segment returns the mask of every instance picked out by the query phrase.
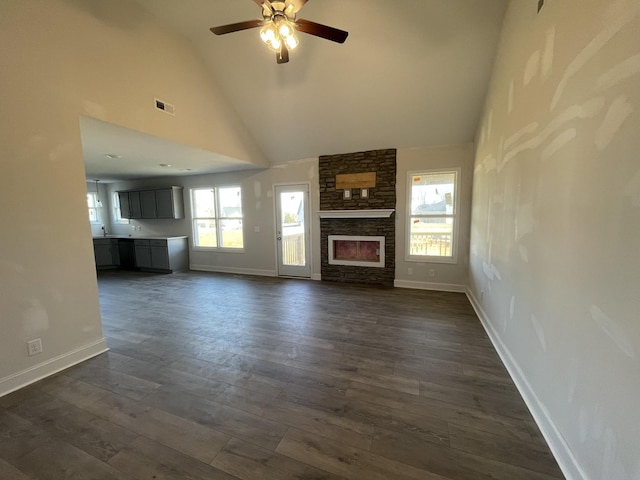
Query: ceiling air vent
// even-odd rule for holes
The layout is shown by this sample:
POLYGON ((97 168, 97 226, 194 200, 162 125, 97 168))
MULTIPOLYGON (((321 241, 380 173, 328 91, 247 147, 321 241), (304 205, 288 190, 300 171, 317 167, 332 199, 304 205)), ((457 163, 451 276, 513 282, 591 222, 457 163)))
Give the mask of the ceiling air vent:
POLYGON ((171 115, 175 115, 175 109, 174 105, 171 104, 155 98, 155 108, 171 115))

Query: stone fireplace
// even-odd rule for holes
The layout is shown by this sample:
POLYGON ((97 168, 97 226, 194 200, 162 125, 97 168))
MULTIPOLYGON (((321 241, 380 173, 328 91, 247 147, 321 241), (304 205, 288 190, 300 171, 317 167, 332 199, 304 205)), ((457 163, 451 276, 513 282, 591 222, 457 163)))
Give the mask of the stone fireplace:
POLYGON ((388 149, 337 155, 321 156, 319 162, 320 194, 321 264, 322 280, 352 283, 365 283, 393 287, 395 275, 395 215, 396 193, 395 189, 396 175, 396 149, 388 149), (337 188, 336 176, 347 174, 366 174, 375 173, 375 186, 367 187, 364 193, 361 188, 351 188, 346 196, 344 189, 337 188))

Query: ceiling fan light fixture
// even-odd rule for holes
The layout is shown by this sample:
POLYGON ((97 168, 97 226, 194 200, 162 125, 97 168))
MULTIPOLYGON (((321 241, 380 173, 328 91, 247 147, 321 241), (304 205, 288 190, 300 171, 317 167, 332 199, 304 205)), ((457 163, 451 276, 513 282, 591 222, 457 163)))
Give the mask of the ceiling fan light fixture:
POLYGON ((278 32, 280 36, 286 39, 288 37, 293 34, 293 29, 287 20, 280 20, 278 23, 278 32))
POLYGON ((278 36, 275 38, 268 44, 272 50, 277 51, 275 52, 280 51, 282 44, 282 42, 279 36, 278 36))
POLYGON ((276 37, 277 30, 272 22, 268 22, 260 31, 260 36, 263 42, 269 45, 276 37))
POLYGON ((299 42, 296 36, 293 33, 287 37, 286 38, 285 42, 289 50, 293 50, 294 49, 298 46, 299 42))
POLYGON ((217 35, 221 35, 260 27, 260 38, 270 49, 276 53, 276 60, 278 64, 289 63, 289 51, 296 48, 299 44, 296 31, 311 35, 338 43, 344 43, 348 35, 348 32, 307 20, 297 18, 297 13, 309 0, 252 0, 262 8, 262 20, 251 20, 210 28, 211 32, 217 35))

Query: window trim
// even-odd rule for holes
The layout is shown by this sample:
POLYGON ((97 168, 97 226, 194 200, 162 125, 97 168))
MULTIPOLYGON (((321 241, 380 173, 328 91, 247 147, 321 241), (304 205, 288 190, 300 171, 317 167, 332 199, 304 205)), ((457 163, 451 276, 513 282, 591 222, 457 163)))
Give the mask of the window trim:
POLYGON ((94 207, 89 207, 87 202, 87 204, 89 221, 91 225, 98 225, 102 223, 101 219, 101 215, 100 208, 97 203, 98 197, 97 192, 87 192, 87 197, 92 196, 93 198, 94 207), (91 220, 91 216, 90 214, 91 210, 95 210, 95 214, 96 220, 94 221, 91 220))
POLYGON ((406 191, 405 206, 406 210, 405 229, 405 240, 404 244, 405 252, 405 261, 410 262, 452 264, 457 264, 458 260, 459 228, 460 216, 461 176, 462 178, 461 168, 455 167, 451 168, 444 168, 412 170, 407 172, 406 183, 406 191), (412 194, 412 177, 416 175, 424 175, 441 174, 443 173, 455 173, 454 196, 454 208, 452 214, 431 215, 434 216, 451 217, 453 220, 451 257, 428 255, 410 255, 411 222, 412 214, 411 208, 412 194))
POLYGON ((192 238, 191 243, 194 251, 202 251, 228 253, 245 253, 245 237, 244 233, 245 229, 244 208, 242 208, 242 186, 239 184, 224 184, 225 185, 191 187, 189 191, 191 214, 191 224, 192 238), (241 199, 242 217, 221 217, 220 212, 219 189, 236 188, 240 189, 241 199), (237 220, 242 220, 242 248, 222 247, 222 233, 220 220, 237 220), (214 194, 215 213, 216 217, 195 217, 195 213, 193 192, 197 190, 213 190, 214 194), (214 220, 216 227, 216 238, 217 246, 200 246, 196 245, 196 232, 195 227, 197 219, 202 220, 214 220))

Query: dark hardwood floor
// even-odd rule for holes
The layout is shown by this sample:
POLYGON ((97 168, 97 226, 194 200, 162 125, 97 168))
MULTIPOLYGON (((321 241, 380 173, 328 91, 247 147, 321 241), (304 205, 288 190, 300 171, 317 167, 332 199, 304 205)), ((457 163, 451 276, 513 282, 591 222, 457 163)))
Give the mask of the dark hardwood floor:
POLYGON ((193 272, 168 275, 101 272, 99 286, 104 329, 111 351, 0 399, 0 479, 236 479, 251 480, 308 479, 428 479, 502 479, 507 480, 564 478, 464 294, 459 294, 193 272))

